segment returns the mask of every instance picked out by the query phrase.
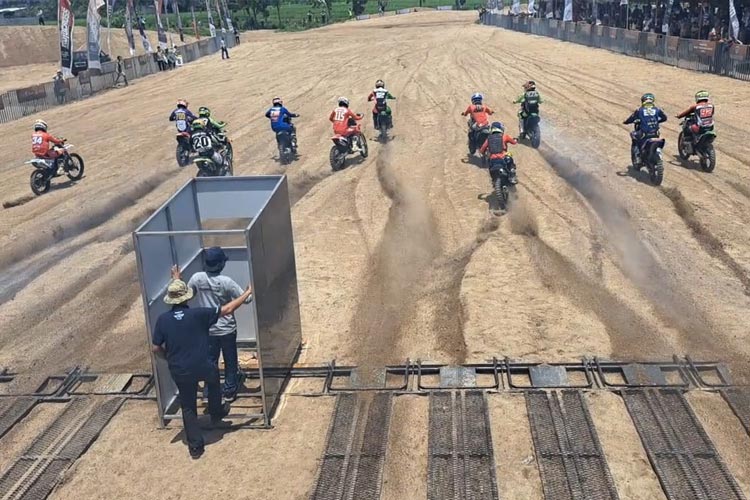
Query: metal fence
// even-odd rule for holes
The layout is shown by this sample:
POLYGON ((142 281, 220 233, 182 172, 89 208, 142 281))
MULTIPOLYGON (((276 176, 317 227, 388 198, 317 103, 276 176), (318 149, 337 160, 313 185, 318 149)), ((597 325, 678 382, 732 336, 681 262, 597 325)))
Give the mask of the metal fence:
POLYGON ((743 80, 750 80, 750 46, 738 45, 730 45, 725 43, 681 38, 604 26, 596 26, 585 23, 577 23, 546 19, 510 16, 488 13, 481 18, 484 24, 536 35, 545 36, 592 47, 600 48, 632 56, 640 57, 682 68, 712 73, 743 80))
MULTIPOLYGON (((115 62, 102 63, 102 71, 92 70, 81 72, 77 76, 64 81, 64 97, 55 92, 54 82, 48 82, 6 92, 0 95, 0 123, 16 120, 56 106, 85 98, 104 90, 113 88, 117 75, 115 62)), ((129 81, 137 79, 160 71, 154 54, 145 54, 123 59, 124 72, 129 81)), ((176 52, 181 56, 183 64, 220 51, 220 37, 208 38, 178 47, 176 52)), ((226 36, 227 47, 234 47, 234 36, 226 36)))

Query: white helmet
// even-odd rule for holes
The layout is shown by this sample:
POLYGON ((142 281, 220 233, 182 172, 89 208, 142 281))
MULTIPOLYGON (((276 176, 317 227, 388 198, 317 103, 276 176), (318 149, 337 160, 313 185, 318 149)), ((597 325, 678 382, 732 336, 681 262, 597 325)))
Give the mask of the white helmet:
POLYGON ((36 120, 34 124, 34 131, 42 130, 46 132, 48 128, 47 123, 43 120, 36 120))
POLYGON ((349 100, 345 97, 339 97, 338 102, 339 105, 348 107, 349 105, 349 100))
POLYGON ((380 79, 376 81, 375 86, 377 88, 384 88, 385 86, 384 80, 380 79))

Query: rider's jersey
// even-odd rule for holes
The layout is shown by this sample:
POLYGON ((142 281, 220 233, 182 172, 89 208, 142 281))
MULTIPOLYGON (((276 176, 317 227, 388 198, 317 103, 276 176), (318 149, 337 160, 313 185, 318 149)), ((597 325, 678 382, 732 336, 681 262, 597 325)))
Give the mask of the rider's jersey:
POLYGON ((709 101, 703 101, 693 105, 678 115, 678 118, 683 118, 693 114, 692 119, 699 127, 713 127, 714 123, 714 105, 709 101))
POLYGON ((625 124, 637 123, 637 129, 646 136, 657 136, 659 131, 659 124, 663 122, 667 121, 667 116, 661 109, 655 106, 647 106, 649 105, 638 108, 625 122, 625 124))
POLYGON ((170 115, 169 120, 174 121, 178 132, 190 132, 190 125, 196 117, 193 113, 186 108, 175 108, 170 115))
POLYGON ((42 131, 35 131, 32 136, 32 152, 36 157, 43 158, 47 156, 54 146, 62 147, 65 143, 60 139, 46 132, 42 131))
POLYGON ((283 106, 273 106, 266 112, 265 116, 270 119, 271 127, 274 132, 286 131, 290 131, 294 128, 289 120, 293 115, 288 109, 283 106))
POLYGON ((530 114, 539 114, 539 105, 543 102, 541 96, 537 90, 533 90, 531 91, 527 91, 518 98, 515 103, 522 105, 522 109, 525 113, 530 114))
POLYGON ((199 155, 204 156, 209 156, 213 154, 213 144, 212 139, 209 133, 204 130, 194 131, 191 136, 191 143, 193 148, 199 155))
POLYGON ((475 124, 478 126, 482 126, 489 125, 489 115, 495 113, 488 106, 484 105, 476 105, 472 104, 461 114, 465 115, 470 115, 473 122, 475 124))
POLYGON ((387 89, 383 88, 375 88, 368 96, 368 101, 375 100, 375 107, 373 108, 373 112, 378 112, 379 109, 387 109, 387 99, 396 99, 387 89))
POLYGON ((489 136, 481 147, 479 152, 483 154, 489 151, 489 159, 491 160, 504 158, 506 154, 508 144, 517 144, 516 139, 507 134, 494 133, 489 136))
POLYGON ((329 116, 329 120, 333 123, 333 129, 335 134, 340 135, 346 135, 350 128, 349 124, 350 120, 359 120, 362 118, 358 116, 348 108, 343 106, 339 106, 333 110, 329 116))

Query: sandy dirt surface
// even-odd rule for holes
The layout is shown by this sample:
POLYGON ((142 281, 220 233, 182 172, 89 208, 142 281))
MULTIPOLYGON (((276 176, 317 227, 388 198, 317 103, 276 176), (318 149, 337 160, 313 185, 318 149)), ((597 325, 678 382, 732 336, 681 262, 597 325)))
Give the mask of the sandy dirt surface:
MULTIPOLYGON (((595 49, 474 25, 475 14, 432 12, 334 26, 301 34, 257 34, 232 52, 232 59, 204 58, 176 71, 139 80, 129 87, 44 113, 52 132, 66 136, 86 160, 86 177, 76 185, 56 180, 54 189, 39 199, 29 195, 27 158, 31 118, 0 126, 4 154, 0 172, 0 244, 0 268, 5 269, 0 294, 0 363, 22 372, 58 372, 76 362, 104 371, 149 369, 130 231, 195 172, 175 166, 173 128, 166 119, 177 97, 189 98, 192 106, 209 105, 217 117, 228 121, 234 144, 237 174, 288 173, 291 191, 305 346, 302 363, 331 360, 376 365, 418 358, 448 362, 481 361, 493 356, 560 361, 591 355, 621 359, 665 359, 678 352, 729 361, 737 378, 747 373, 750 350, 746 320, 750 299, 750 178, 743 103, 750 102, 750 84, 668 67, 595 49), (481 91, 512 134, 516 129, 514 100, 528 78, 535 79, 544 98, 543 148, 513 147, 520 178, 519 201, 505 217, 490 216, 484 197, 490 190, 488 173, 466 161, 465 119, 460 116, 472 92, 481 91), (671 117, 688 104, 697 88, 709 88, 717 103, 718 168, 708 175, 673 158, 678 127, 673 118, 664 127, 668 164, 662 189, 629 172, 628 128, 619 124, 634 109, 642 92, 652 91, 671 117), (376 78, 384 78, 394 96, 394 140, 385 147, 372 140, 370 158, 333 175, 328 164, 330 126, 326 118, 340 94, 349 96, 354 110, 366 113, 365 130, 373 137, 367 96, 376 78), (278 93, 298 118, 301 159, 284 170, 274 161, 275 144, 262 113, 278 93)), ((187 454, 181 444, 169 444, 176 431, 153 432, 153 404, 128 405, 85 459, 86 473, 75 472, 69 484, 115 498, 131 490, 133 473, 152 486, 180 474, 173 497, 189 498, 206 475, 188 473, 187 454), (115 445, 145 457, 119 472, 103 447, 115 445), (147 448, 133 442, 135 435, 149 437, 147 448)), ((606 452, 618 457, 614 480, 626 491, 651 491, 654 479, 645 477, 637 442, 620 449, 600 432, 606 452)), ((287 406, 281 411, 277 434, 306 454, 313 433, 295 434, 301 423, 325 430, 330 408, 312 399, 303 421, 287 406)), ((304 496, 313 478, 309 471, 277 484, 279 498, 304 496)), ((230 436, 238 448, 261 450, 266 434, 241 431, 230 436)), ((209 446, 202 468, 229 458, 215 451, 229 444, 228 438, 209 446)), ((622 402, 601 400, 595 412, 611 412, 624 418, 622 402)), ((501 441, 519 455, 500 458, 516 464, 530 456, 501 441)), ((74 488, 65 486, 57 498, 72 498, 74 488)), ((313 467, 280 459, 275 466, 313 467)), ((505 403, 493 401, 493 412, 502 414, 505 403)), ((248 471, 261 463, 246 455, 248 471)), ((389 474, 385 492, 400 480, 389 474)), ((539 495, 530 485, 521 495, 539 495)), ((528 439, 504 429, 505 436, 528 439)), ((420 472, 405 468, 406 478, 420 472)), ((533 476, 534 464, 522 469, 533 476)))
MULTIPOLYGON (((40 83, 51 81, 59 67, 59 47, 56 27, 18 26, 19 27, 0 27, 0 93, 40 83)), ((123 57, 131 57, 126 37, 123 29, 113 29, 111 36, 111 56, 113 60, 119 55, 123 57)), ((86 30, 80 27, 74 29, 74 41, 77 50, 86 50, 86 30)), ((136 55, 144 54, 145 52, 136 32, 136 55)), ((108 52, 106 29, 102 29, 102 49, 108 52)), ((157 40, 156 32, 147 31, 147 35, 155 48, 157 40)), ((178 46, 183 45, 178 36, 173 35, 173 42, 178 46)), ((185 36, 185 44, 196 40, 192 37, 185 36)))

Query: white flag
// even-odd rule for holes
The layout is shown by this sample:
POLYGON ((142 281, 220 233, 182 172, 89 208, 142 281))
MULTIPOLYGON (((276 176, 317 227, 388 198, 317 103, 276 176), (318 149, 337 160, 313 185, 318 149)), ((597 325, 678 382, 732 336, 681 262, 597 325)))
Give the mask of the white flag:
POLYGON ((104 0, 89 0, 87 15, 87 46, 88 68, 101 69, 100 54, 101 50, 100 39, 100 16, 97 10, 104 5, 104 0))
POLYGON ((730 22, 732 30, 732 37, 738 38, 740 29, 739 22, 737 14, 735 7, 734 0, 729 0, 729 10, 730 22))
POLYGON ((672 10, 673 0, 668 0, 663 22, 662 29, 663 34, 669 35, 669 26, 672 10))
POLYGON ((565 4, 563 17, 563 21, 573 21, 573 1, 571 0, 565 0, 565 4))
POLYGON ((520 0, 513 0, 511 11, 512 15, 519 15, 520 13, 520 0))
POLYGON ((534 0, 528 0, 528 7, 527 9, 529 14, 531 15, 535 14, 536 11, 535 10, 534 0))

